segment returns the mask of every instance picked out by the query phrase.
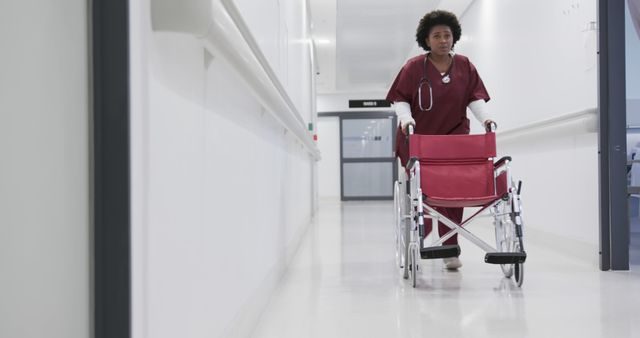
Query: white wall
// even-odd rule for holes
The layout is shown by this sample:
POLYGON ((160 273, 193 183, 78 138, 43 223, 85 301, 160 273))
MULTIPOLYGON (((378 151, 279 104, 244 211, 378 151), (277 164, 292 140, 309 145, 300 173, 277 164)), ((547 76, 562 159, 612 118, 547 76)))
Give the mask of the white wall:
POLYGON ((598 215, 597 136, 593 131, 567 126, 558 126, 544 131, 500 140, 500 132, 538 121, 597 106, 596 31, 587 29, 589 23, 596 20, 596 1, 588 0, 501 1, 475 0, 461 19, 464 39, 456 46, 459 53, 469 56, 478 69, 492 98, 488 106, 498 122, 498 153, 512 155, 514 174, 523 181, 523 195, 527 233, 532 240, 543 240, 551 246, 578 254, 595 266, 598 256, 598 215))
POLYGON ((85 338, 91 336, 90 276, 89 133, 87 1, 65 0, 61 1, 0 1, 0 261, 0 337, 41 338, 85 338))
MULTIPOLYGON (((312 219, 312 172, 315 162, 301 144, 266 112, 242 78, 221 55, 210 54, 203 40, 193 34, 152 31, 149 17, 151 0, 132 4, 132 76, 134 96, 132 113, 133 163, 133 265, 133 312, 134 337, 244 337, 248 335, 312 219)), ((237 1, 237 5, 273 69, 306 122, 313 118, 309 48, 302 45, 308 33, 301 1, 281 0, 262 2, 237 1)))
POLYGON ((561 114, 594 107, 597 103, 596 68, 597 31, 587 29, 589 22, 596 21, 596 0, 530 1, 517 0, 504 2, 487 0, 476 0, 466 11, 461 21, 464 40, 455 45, 457 51, 468 56, 477 67, 491 96, 490 109, 499 115, 500 128, 505 130, 561 114))
POLYGON ((355 92, 351 93, 344 93, 326 94, 318 95, 317 102, 317 112, 336 112, 359 111, 379 111, 377 110, 387 111, 391 108, 349 108, 349 100, 382 100, 386 98, 387 92, 355 92))

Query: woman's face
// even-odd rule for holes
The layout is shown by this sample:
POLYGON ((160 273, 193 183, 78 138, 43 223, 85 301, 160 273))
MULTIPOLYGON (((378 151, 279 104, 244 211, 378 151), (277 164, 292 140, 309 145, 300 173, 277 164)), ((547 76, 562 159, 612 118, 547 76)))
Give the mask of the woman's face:
POLYGON ((449 26, 443 25, 437 25, 432 27, 428 35, 426 40, 426 44, 431 48, 431 52, 438 56, 442 56, 448 54, 451 50, 453 43, 453 35, 451 30, 449 26))

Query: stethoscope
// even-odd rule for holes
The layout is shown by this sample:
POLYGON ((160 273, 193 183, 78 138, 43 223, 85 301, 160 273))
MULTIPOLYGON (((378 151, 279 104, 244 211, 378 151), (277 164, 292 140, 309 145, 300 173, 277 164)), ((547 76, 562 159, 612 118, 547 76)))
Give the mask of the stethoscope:
MULTIPOLYGON (((433 98, 432 85, 430 80, 427 74, 427 65, 426 63, 428 58, 428 54, 424 57, 423 68, 423 76, 420 80, 418 87, 418 99, 419 107, 421 111, 430 111, 433 106, 433 98), (429 86, 429 99, 430 103, 428 108, 424 110, 422 103, 422 93, 421 95, 422 88, 425 83, 429 86)), ((446 84, 450 83, 451 79, 449 73, 453 65, 453 58, 452 63, 450 67, 448 72, 442 77, 442 83, 446 84)))

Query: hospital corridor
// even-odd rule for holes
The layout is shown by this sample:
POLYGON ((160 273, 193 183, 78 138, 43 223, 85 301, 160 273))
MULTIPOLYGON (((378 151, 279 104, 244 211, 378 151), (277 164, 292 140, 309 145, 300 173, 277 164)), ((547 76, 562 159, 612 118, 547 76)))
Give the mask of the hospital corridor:
POLYGON ((640 0, 58 0, 0 1, 0 338, 190 338, 617 337, 640 337, 640 100, 640 0))

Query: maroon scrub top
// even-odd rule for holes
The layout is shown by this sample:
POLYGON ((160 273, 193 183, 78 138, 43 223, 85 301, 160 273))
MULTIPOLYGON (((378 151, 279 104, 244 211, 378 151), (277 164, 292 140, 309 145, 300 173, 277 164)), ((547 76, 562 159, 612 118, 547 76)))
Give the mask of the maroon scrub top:
MULTIPOLYGON (((387 95, 386 100, 393 102, 402 101, 410 104, 412 116, 416 123, 415 134, 436 135, 459 134, 468 134, 470 130, 469 120, 466 116, 466 110, 469 103, 481 99, 488 101, 490 98, 483 83, 474 66, 467 57, 459 54, 454 54, 452 63, 448 72, 442 75, 430 61, 425 62, 426 55, 417 56, 408 60, 397 76, 387 95), (431 110, 425 112, 420 109, 418 97, 418 88, 421 81, 425 77, 425 72, 431 83, 433 95, 433 105, 431 110), (449 83, 445 83, 441 80, 447 73, 450 78, 449 83)), ((405 137, 398 127, 396 141, 396 154, 400 157, 403 165, 407 162, 408 151, 405 141, 405 137)), ((430 106, 429 89, 428 84, 423 80, 422 93, 422 107, 426 109, 430 106)))

